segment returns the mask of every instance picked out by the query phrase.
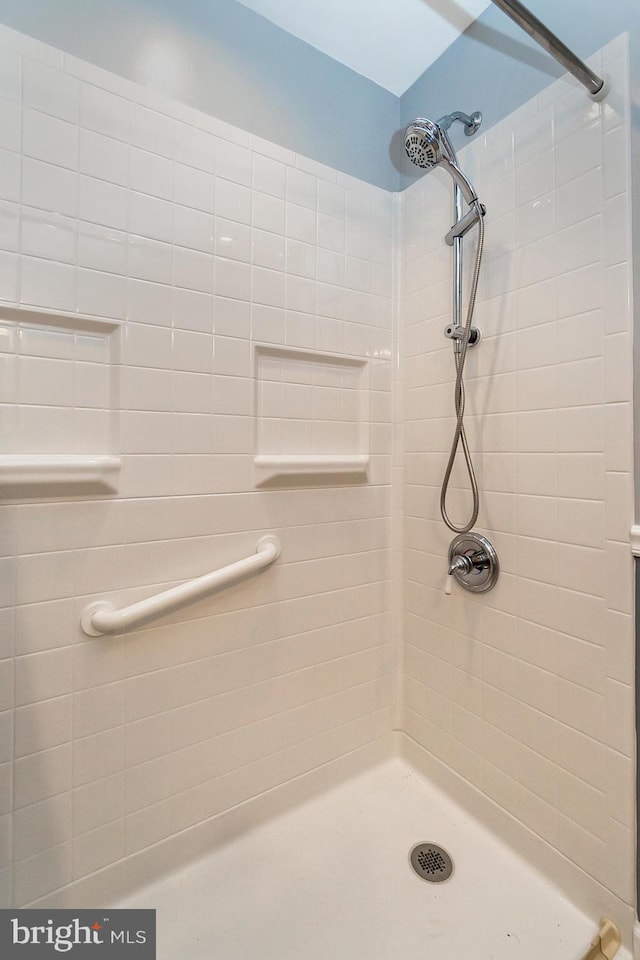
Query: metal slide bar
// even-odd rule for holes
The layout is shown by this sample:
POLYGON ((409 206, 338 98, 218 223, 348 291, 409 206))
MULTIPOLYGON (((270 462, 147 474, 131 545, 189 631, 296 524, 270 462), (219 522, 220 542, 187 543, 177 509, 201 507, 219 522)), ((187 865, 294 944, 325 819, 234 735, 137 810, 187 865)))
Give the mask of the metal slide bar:
POLYGON ((591 96, 595 99, 599 99, 606 94, 605 81, 591 70, 552 32, 539 20, 518 0, 493 0, 494 4, 498 7, 550 54, 569 72, 580 82, 584 85, 591 96))
POLYGON ((81 628, 86 635, 95 637, 124 630, 133 627, 146 620, 160 616, 186 603, 193 602, 250 574, 258 572, 272 563, 279 557, 281 548, 279 538, 269 535, 258 540, 255 555, 236 562, 116 611, 111 603, 104 601, 96 601, 86 606, 81 615, 81 628))

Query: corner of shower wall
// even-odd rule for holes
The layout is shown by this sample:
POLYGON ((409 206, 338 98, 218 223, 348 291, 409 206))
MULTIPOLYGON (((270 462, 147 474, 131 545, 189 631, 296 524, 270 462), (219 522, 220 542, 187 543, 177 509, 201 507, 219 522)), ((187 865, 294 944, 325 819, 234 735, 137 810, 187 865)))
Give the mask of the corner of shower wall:
MULTIPOLYGON (((405 729, 411 758, 566 889, 576 903, 595 915, 607 904, 621 918, 629 944, 635 898, 634 709, 634 653, 632 575, 629 539, 633 502, 630 120, 627 36, 605 46, 589 64, 613 77, 613 92, 597 105, 569 77, 556 83, 460 151, 459 161, 487 207, 485 264, 474 321, 484 336, 466 364, 467 426, 483 498, 478 527, 498 548, 502 570, 498 586, 485 596, 443 595, 448 532, 438 516, 439 489, 454 425, 452 359, 441 333, 450 311, 450 260, 442 239, 451 224, 449 178, 435 170, 404 192, 402 320, 406 345, 405 729)), ((454 475, 453 512, 464 513, 465 483, 454 475)))
POLYGON ((401 239, 403 231, 403 205, 401 193, 395 193, 393 200, 392 246, 393 256, 393 320, 392 359, 393 380, 392 385, 392 429, 391 535, 392 620, 394 632, 394 688, 392 725, 394 731, 402 731, 404 722, 404 642, 405 626, 404 603, 404 577, 405 461, 405 408, 404 397, 405 351, 401 309, 400 310, 403 286, 403 269, 401 239))

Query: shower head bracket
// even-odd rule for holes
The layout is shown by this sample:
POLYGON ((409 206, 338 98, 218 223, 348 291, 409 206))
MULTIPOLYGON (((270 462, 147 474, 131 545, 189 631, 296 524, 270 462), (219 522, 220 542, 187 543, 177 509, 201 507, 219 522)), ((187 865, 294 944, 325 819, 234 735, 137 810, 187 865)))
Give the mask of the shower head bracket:
POLYGON ((456 238, 463 237, 478 221, 480 214, 484 217, 486 214, 486 207, 481 202, 473 205, 469 212, 463 217, 455 223, 444 237, 445 242, 448 246, 452 247, 456 238))
MULTIPOLYGON (((447 324, 444 329, 444 334, 445 338, 452 340, 457 344, 465 338, 466 334, 466 327, 463 325, 451 324, 447 324)), ((469 330, 468 339, 468 346, 472 347, 478 344, 481 338, 481 332, 476 326, 471 326, 469 330)))
POLYGON ((441 118, 437 122, 438 126, 444 131, 448 130, 453 123, 457 121, 464 125, 464 134, 469 137, 474 135, 480 127, 483 118, 481 112, 477 111, 469 115, 460 111, 456 111, 441 118))

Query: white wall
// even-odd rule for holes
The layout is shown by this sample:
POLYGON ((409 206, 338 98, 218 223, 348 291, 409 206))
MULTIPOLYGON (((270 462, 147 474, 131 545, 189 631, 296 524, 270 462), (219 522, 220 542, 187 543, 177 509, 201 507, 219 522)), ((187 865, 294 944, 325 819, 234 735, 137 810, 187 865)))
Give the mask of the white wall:
MULTIPOLYGON (((437 759, 432 766, 500 807, 546 845, 629 905, 634 902, 634 653, 630 527, 633 521, 630 260, 629 122, 626 43, 624 38, 609 44, 594 64, 614 76, 614 92, 601 106, 591 102, 579 87, 562 79, 462 150, 459 159, 488 209, 485 263, 475 321, 484 339, 468 353, 466 402, 469 439, 477 466, 482 506, 477 526, 498 548, 502 573, 493 592, 474 596, 455 588, 450 599, 443 594, 449 533, 439 517, 439 489, 453 429, 453 361, 442 331, 450 311, 450 254, 441 241, 451 222, 449 177, 433 172, 403 194, 403 298, 406 434, 406 625, 406 730, 437 759)), ((459 523, 470 511, 462 470, 455 476, 449 511, 459 523)))
POLYGON ((0 618, 1 902, 24 905, 125 859, 388 732, 391 691, 388 606, 392 196, 172 102, 4 28, 0 33, 0 297, 3 304, 65 317, 1 315, 3 387, 0 410, 5 454, 106 453, 123 458, 116 496, 85 487, 13 489, 0 507, 2 584, 0 618), (125 637, 89 639, 79 629, 79 615, 88 599, 107 597, 120 605, 253 553, 262 531, 281 535, 282 558, 266 573, 125 637), (272 425, 281 416, 283 452, 349 452, 355 415, 346 397, 357 388, 367 413, 359 439, 371 456, 368 480, 284 480, 280 486, 256 487, 256 410, 272 425), (282 379, 261 383, 255 344, 281 350, 282 379), (322 440, 342 436, 348 449, 323 450, 322 440), (339 378, 356 369, 362 375, 358 387, 339 378))

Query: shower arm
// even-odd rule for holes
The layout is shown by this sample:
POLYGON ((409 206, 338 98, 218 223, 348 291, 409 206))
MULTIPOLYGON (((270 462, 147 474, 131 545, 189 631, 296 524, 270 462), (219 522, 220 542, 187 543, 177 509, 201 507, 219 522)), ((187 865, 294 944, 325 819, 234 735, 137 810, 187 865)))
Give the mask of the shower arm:
POLYGON ((550 54, 570 73, 580 82, 584 85, 592 99, 598 101, 604 98, 608 91, 607 85, 603 79, 596 74, 565 45, 562 41, 539 20, 518 0, 491 0, 498 7, 550 54))

